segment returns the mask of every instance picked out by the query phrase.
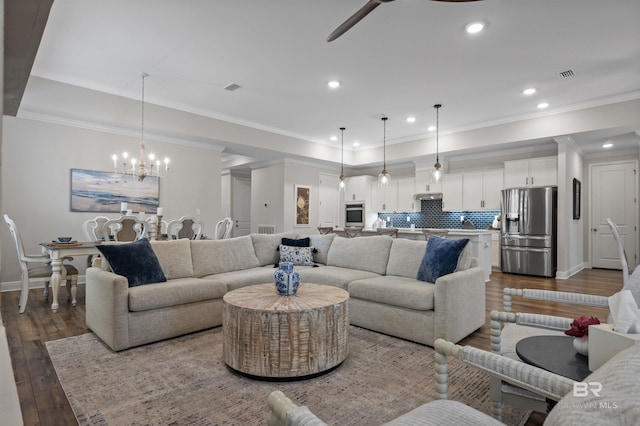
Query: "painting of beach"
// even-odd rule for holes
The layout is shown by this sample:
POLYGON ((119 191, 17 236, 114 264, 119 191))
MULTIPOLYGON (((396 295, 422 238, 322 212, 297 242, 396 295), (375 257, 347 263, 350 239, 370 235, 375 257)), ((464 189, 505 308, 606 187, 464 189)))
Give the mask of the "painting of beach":
POLYGON ((159 204, 159 177, 146 177, 141 183, 135 176, 118 174, 111 172, 106 172, 78 169, 71 169, 71 211, 82 212, 107 212, 120 213, 121 202, 127 202, 127 208, 135 212, 155 213, 159 204))

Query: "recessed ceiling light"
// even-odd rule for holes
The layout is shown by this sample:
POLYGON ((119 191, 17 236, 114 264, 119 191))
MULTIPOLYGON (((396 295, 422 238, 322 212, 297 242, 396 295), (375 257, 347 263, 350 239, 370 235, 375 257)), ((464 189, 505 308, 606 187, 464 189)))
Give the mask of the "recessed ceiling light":
POLYGON ((341 84, 340 82, 336 80, 333 80, 328 82, 328 86, 333 89, 339 88, 341 84))
POLYGON ((338 139, 337 136, 333 135, 330 137, 331 142, 332 141, 336 141, 338 139))
POLYGON ((435 131, 436 129, 436 127, 432 125, 433 126, 429 126, 428 129, 428 131, 435 131))
POLYGON ((538 109, 544 109, 548 107, 550 105, 546 102, 541 102, 543 103, 539 103, 537 106, 538 109))
POLYGON ((605 149, 613 147, 613 144, 609 142, 608 143, 604 143, 602 146, 602 148, 606 148, 605 149))
POLYGON ((474 22, 467 25, 466 28, 467 33, 471 34, 475 34, 481 32, 484 28, 484 23, 480 22, 474 22))
POLYGON ((412 116, 410 116, 406 118, 406 121, 409 123, 414 123, 416 121, 416 117, 412 116))
POLYGON ((521 92, 525 95, 531 95, 537 92, 535 88, 528 88, 521 92))
POLYGON ((353 145, 355 147, 359 147, 360 145, 360 143, 358 142, 354 142, 353 145))

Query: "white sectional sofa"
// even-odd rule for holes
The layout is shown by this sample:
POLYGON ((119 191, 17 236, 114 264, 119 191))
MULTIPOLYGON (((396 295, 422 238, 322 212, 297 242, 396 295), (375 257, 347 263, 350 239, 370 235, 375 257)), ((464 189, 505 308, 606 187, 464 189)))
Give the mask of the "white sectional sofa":
MULTIPOLYGON (((226 292, 249 285, 273 282, 274 265, 279 261, 278 247, 282 239, 304 237, 292 232, 272 235, 258 234, 223 240, 191 240, 155 241, 150 242, 167 281, 129 288, 127 278, 113 273, 105 263, 86 269, 86 325, 115 351, 222 325, 222 298, 226 292)), ((455 272, 442 276, 432 283, 417 280, 416 276, 426 249, 426 242, 396 239, 386 236, 362 238, 345 238, 330 234, 326 235, 310 235, 311 244, 316 250, 314 257, 315 266, 296 266, 303 282, 337 286, 350 292, 350 322, 354 325, 432 346, 437 338, 457 342, 485 323, 485 286, 483 270, 471 256, 468 244, 455 272)))

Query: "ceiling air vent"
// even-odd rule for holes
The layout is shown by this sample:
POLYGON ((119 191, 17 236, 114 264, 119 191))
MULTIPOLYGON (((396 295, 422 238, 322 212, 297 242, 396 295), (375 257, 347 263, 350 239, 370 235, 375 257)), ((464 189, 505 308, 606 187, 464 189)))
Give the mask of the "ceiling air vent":
POLYGON ((224 87, 224 89, 229 91, 233 91, 241 87, 240 85, 233 83, 230 84, 224 87))
POLYGON ((566 79, 574 77, 574 73, 572 70, 569 70, 561 72, 559 74, 562 79, 566 79))

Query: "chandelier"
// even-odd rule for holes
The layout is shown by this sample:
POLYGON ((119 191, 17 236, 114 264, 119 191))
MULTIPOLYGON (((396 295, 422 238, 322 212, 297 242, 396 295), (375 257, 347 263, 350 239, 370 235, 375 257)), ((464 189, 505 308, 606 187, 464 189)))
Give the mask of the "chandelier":
POLYGON ((389 188, 390 184, 390 179, 391 179, 390 175, 386 169, 386 122, 388 117, 384 116, 380 118, 383 122, 383 169, 378 176, 378 181, 379 187, 385 189, 389 188))
POLYGON ((345 189, 345 185, 344 164, 344 133, 345 127, 340 128, 341 132, 341 136, 342 140, 341 145, 341 151, 342 155, 341 160, 341 173, 339 177, 340 181, 339 186, 339 191, 344 193, 345 189))
POLYGON ((138 161, 132 157, 129 161, 129 155, 126 151, 122 155, 121 169, 118 171, 118 156, 114 154, 112 157, 115 174, 135 176, 141 183, 146 176, 154 177, 165 177, 168 173, 170 160, 166 156, 163 163, 152 153, 145 157, 144 132, 144 120, 145 116, 144 112, 145 104, 145 79, 149 75, 146 73, 141 73, 142 83, 141 110, 141 130, 140 153, 138 161), (160 166, 164 163, 164 167, 160 166))

